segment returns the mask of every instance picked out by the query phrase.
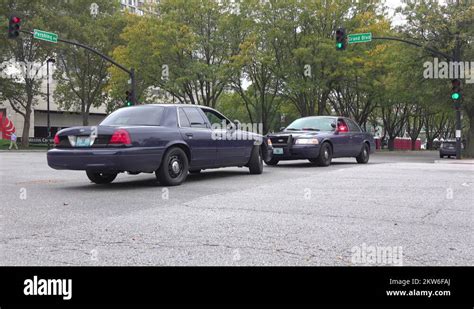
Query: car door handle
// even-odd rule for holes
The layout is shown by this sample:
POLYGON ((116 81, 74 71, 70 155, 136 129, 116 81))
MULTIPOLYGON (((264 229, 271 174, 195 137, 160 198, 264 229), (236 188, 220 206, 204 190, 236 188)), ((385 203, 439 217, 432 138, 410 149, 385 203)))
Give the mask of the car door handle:
POLYGON ((193 133, 185 133, 185 134, 188 138, 192 138, 193 137, 193 133))

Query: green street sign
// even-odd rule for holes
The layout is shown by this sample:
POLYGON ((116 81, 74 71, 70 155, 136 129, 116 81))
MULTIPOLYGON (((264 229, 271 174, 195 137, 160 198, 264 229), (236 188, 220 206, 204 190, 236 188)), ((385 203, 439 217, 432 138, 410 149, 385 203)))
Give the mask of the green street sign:
POLYGON ((34 29, 34 33, 33 37, 36 39, 42 40, 54 43, 57 43, 58 41, 58 35, 53 33, 48 32, 36 29, 34 29))
POLYGON ((349 44, 358 43, 368 42, 372 41, 372 33, 362 33, 360 34, 349 34, 348 37, 348 42, 349 44))

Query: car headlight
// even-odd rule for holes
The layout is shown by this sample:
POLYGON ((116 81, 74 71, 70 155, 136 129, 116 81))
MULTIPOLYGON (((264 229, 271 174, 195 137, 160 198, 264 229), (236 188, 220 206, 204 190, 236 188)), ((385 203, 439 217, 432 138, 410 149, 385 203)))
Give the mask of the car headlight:
POLYGON ((319 144, 319 143, 318 139, 314 138, 308 139, 310 138, 298 138, 300 139, 296 139, 295 144, 306 145, 308 145, 313 144, 311 145, 319 144))

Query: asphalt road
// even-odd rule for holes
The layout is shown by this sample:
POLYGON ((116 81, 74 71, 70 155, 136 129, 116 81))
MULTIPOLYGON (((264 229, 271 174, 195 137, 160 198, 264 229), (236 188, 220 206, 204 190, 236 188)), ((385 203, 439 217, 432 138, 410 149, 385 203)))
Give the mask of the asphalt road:
POLYGON ((248 169, 230 168, 205 171, 199 175, 190 175, 185 183, 178 187, 165 188, 159 185, 152 174, 130 175, 121 174, 113 184, 101 186, 90 183, 83 172, 51 170, 47 165, 44 152, 0 152, 0 265, 362 265, 384 265, 388 260, 353 260, 355 252, 367 254, 367 248, 390 249, 393 256, 400 247, 402 265, 474 265, 473 233, 474 165, 433 163, 439 158, 436 152, 377 153, 367 165, 356 164, 354 159, 338 159, 328 168, 315 167, 304 161, 284 162, 275 167, 266 166, 262 175, 248 175, 248 169))

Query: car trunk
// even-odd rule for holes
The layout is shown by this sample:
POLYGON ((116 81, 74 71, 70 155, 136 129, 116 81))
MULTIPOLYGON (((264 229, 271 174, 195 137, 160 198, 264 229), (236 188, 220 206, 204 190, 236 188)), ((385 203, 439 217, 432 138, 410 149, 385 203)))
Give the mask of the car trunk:
POLYGON ((59 138, 59 144, 55 146, 58 148, 99 148, 108 147, 111 137, 116 129, 116 127, 108 126, 97 126, 95 127, 75 127, 63 130, 58 136, 59 138))

